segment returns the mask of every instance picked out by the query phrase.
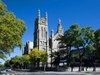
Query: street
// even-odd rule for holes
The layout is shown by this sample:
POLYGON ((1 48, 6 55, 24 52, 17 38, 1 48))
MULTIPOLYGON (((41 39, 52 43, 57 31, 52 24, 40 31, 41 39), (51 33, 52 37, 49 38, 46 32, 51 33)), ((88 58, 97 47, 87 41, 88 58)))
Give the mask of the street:
POLYGON ((77 67, 73 69, 73 72, 71 72, 71 68, 70 68, 65 71, 59 72, 61 71, 47 71, 43 72, 45 71, 32 72, 26 72, 16 71, 10 70, 12 71, 7 71, 1 74, 0 75, 100 75, 100 68, 96 68, 96 70, 97 71, 93 72, 93 68, 88 68, 88 71, 84 70, 84 71, 79 72, 77 67))
POLYGON ((12 72, 8 72, 4 74, 0 74, 1 75, 100 75, 100 72, 15 72, 15 70, 12 74, 12 72))

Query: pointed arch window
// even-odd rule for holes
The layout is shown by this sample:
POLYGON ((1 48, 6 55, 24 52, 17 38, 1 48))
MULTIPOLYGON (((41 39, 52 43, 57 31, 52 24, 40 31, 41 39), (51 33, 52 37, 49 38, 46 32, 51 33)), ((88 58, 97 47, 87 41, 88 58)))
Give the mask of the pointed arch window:
POLYGON ((45 39, 47 35, 46 31, 46 28, 44 28, 44 37, 45 39))
POLYGON ((43 27, 41 27, 41 36, 43 39, 43 27))

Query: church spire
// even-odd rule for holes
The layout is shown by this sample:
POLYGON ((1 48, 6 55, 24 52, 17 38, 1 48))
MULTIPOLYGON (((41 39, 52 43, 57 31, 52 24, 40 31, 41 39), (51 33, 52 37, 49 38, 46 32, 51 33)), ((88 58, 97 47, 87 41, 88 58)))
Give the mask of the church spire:
POLYGON ((61 19, 59 19, 58 22, 58 28, 57 32, 61 35, 63 35, 63 31, 61 23, 61 19))
POLYGON ((54 37, 54 30, 52 28, 51 33, 51 37, 54 37))
POLYGON ((38 11, 38 18, 40 18, 40 8, 38 11))
POLYGON ((38 27, 40 24, 40 19, 41 17, 40 12, 40 8, 38 11, 38 27))
POLYGON ((58 33, 62 28, 61 23, 61 19, 58 19, 58 33))
POLYGON ((48 16, 47 12, 45 13, 46 25, 48 25, 48 16))
POLYGON ((58 22, 59 25, 61 25, 61 19, 59 19, 58 22))
POLYGON ((48 17, 48 13, 46 11, 46 20, 48 17))

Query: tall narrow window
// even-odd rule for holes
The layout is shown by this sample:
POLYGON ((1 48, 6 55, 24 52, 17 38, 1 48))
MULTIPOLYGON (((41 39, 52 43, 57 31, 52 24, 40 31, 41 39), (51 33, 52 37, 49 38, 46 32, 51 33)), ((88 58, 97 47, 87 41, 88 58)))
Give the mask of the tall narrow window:
POLYGON ((41 27, 41 36, 43 39, 43 27, 41 27))
POLYGON ((47 33, 46 32, 46 28, 44 28, 44 38, 46 38, 47 33))

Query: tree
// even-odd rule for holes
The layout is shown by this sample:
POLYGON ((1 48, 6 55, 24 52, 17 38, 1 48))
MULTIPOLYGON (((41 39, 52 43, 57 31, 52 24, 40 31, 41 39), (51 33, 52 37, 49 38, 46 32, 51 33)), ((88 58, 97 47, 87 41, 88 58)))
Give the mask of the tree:
POLYGON ((11 57, 10 64, 12 68, 19 68, 17 69, 22 68, 22 64, 23 64, 21 57, 22 56, 16 56, 12 58, 11 57))
POLYGON ((95 63, 99 63, 100 61, 100 29, 99 29, 95 31, 94 34, 94 39, 92 40, 93 44, 94 45, 92 45, 95 51, 92 53, 94 53, 93 62, 93 71, 97 70, 95 68, 95 63))
POLYGON ((28 55, 25 55, 21 56, 21 61, 24 69, 25 67, 25 69, 28 68, 28 65, 30 65, 30 56, 28 55))
MULTIPOLYGON (((77 42, 75 43, 79 44, 79 47, 83 47, 82 48, 80 56, 80 63, 82 67, 82 62, 84 61, 82 61, 84 56, 86 55, 86 47, 91 45, 88 44, 91 44, 92 46, 92 41, 94 37, 94 30, 90 27, 83 27, 85 28, 81 28, 81 31, 79 36, 80 38, 80 41, 78 41, 82 43, 77 43, 77 42)), ((82 69, 78 70, 81 71, 81 70, 82 69)), ((79 40, 79 39, 75 39, 78 40, 79 40)), ((84 71, 84 66, 83 69, 84 71)), ((87 48, 87 50, 88 50, 88 49, 87 48)), ((90 50, 90 49, 89 48, 89 50, 90 50)), ((91 48, 91 50, 92 50, 92 49, 91 48)))
POLYGON ((44 66, 44 70, 45 72, 46 63, 48 59, 48 55, 46 51, 45 50, 41 50, 39 51, 40 55, 40 60, 43 64, 44 66))
MULTIPOLYGON (((29 57, 30 55, 31 64, 35 64, 33 65, 35 69, 36 66, 36 62, 38 62, 37 57, 40 57, 40 54, 38 49, 36 48, 35 48, 30 52, 29 57)), ((37 66, 39 67, 39 62, 37 66)))
MULTIPOLYGON (((90 52, 91 53, 92 52, 93 53, 95 49, 94 48, 94 44, 96 47, 96 43, 95 45, 96 40, 95 37, 97 36, 94 35, 94 30, 90 27, 88 27, 80 28, 78 24, 73 24, 66 32, 65 30, 64 36, 62 38, 61 43, 65 44, 66 46, 67 48, 68 46, 68 54, 67 54, 69 57, 69 61, 70 61, 70 57, 71 59, 72 55, 70 51, 75 48, 77 51, 78 49, 79 57, 79 71, 81 71, 82 61, 85 56, 86 55, 90 52), (95 40, 95 42, 93 42, 94 38, 95 40)), ((95 34, 98 36, 99 36, 99 33, 96 34, 95 32, 95 34)), ((99 38, 98 41, 100 40, 99 38)), ((72 61, 70 62, 71 63, 72 63, 72 61)))
POLYGON ((10 61, 11 60, 7 60, 4 64, 5 67, 11 67, 10 64, 11 66, 10 61))
POLYGON ((34 48, 30 53, 29 55, 31 60, 32 64, 34 64, 34 69, 36 67, 36 63, 37 61, 37 66, 39 69, 39 62, 42 62, 44 66, 44 72, 45 70, 45 63, 46 63, 48 59, 48 55, 46 51, 44 50, 39 50, 36 48, 34 48))
POLYGON ((94 34, 95 37, 93 41, 94 42, 94 46, 96 50, 96 56, 99 60, 100 58, 100 29, 99 29, 95 31, 94 34))
MULTIPOLYGON (((40 56, 39 50, 36 48, 34 48, 30 53, 29 55, 32 61, 34 61, 35 58, 40 56)), ((36 59, 35 61, 37 61, 36 59)))
POLYGON ((0 58, 4 60, 5 60, 6 56, 4 55, 3 51, 0 51, 0 58))
MULTIPOLYGON (((73 48, 77 48, 79 51, 79 46, 80 46, 82 42, 80 36, 81 30, 78 24, 75 24, 71 25, 69 29, 65 31, 64 35, 61 40, 61 43, 65 44, 67 48, 68 52, 67 50, 67 62, 69 67, 69 63, 72 61, 70 61, 71 57, 70 59, 71 55, 71 51, 73 48)), ((79 56, 80 58, 80 54, 79 52, 79 56)))
POLYGON ((81 29, 81 35, 82 43, 83 51, 83 55, 84 55, 86 50, 85 50, 87 46, 89 46, 93 44, 92 41, 94 38, 94 30, 90 27, 85 27, 81 29))
POLYGON ((21 68, 19 69, 24 68, 24 69, 28 68, 28 65, 30 65, 30 59, 29 55, 25 55, 21 56, 16 56, 12 58, 11 59, 6 61, 5 63, 5 67, 17 68, 15 69, 19 68, 17 69, 21 68))
POLYGON ((57 68, 55 69, 59 69, 59 64, 62 63, 64 64, 61 66, 65 66, 64 63, 66 63, 67 59, 66 60, 67 56, 66 58, 67 53, 66 55, 67 51, 68 50, 63 49, 65 50, 61 50, 52 52, 51 57, 53 58, 52 61, 53 61, 52 64, 57 68))
MULTIPOLYGON (((85 56, 94 52, 94 47, 93 46, 94 42, 93 44, 94 34, 94 30, 90 27, 83 27, 85 28, 81 28, 81 33, 80 37, 81 35, 82 45, 81 44, 82 49, 81 58, 83 59, 85 56)), ((91 57, 91 56, 90 55, 90 57, 91 57)), ((88 58, 87 57, 87 59, 88 59, 88 58)), ((84 68, 83 69, 84 71, 84 68)))
POLYGON ((2 52, 3 57, 4 56, 12 51, 14 51, 12 50, 16 47, 20 47, 21 48, 22 43, 21 39, 23 34, 26 29, 24 21, 17 18, 16 17, 12 12, 8 12, 5 4, 0 0, 0 56, 2 52))
POLYGON ((95 49, 93 41, 92 43, 91 43, 87 45, 85 51, 86 49, 85 53, 86 51, 85 57, 86 57, 88 62, 84 63, 86 64, 86 72, 87 70, 88 65, 89 66, 93 66, 93 71, 95 71, 95 60, 96 62, 95 57, 95 49))
POLYGON ((0 0, 0 15, 1 15, 5 14, 7 9, 6 10, 6 5, 1 1, 3 0, 0 0))
POLYGON ((78 24, 73 24, 75 25, 72 25, 70 29, 73 31, 73 35, 70 36, 73 37, 73 42, 72 43, 73 47, 77 49, 79 54, 79 71, 81 71, 82 59, 81 55, 81 51, 80 47, 82 46, 82 40, 80 34, 81 36, 81 29, 78 24))
POLYGON ((0 68, 4 67, 4 65, 2 64, 0 64, 0 68))

